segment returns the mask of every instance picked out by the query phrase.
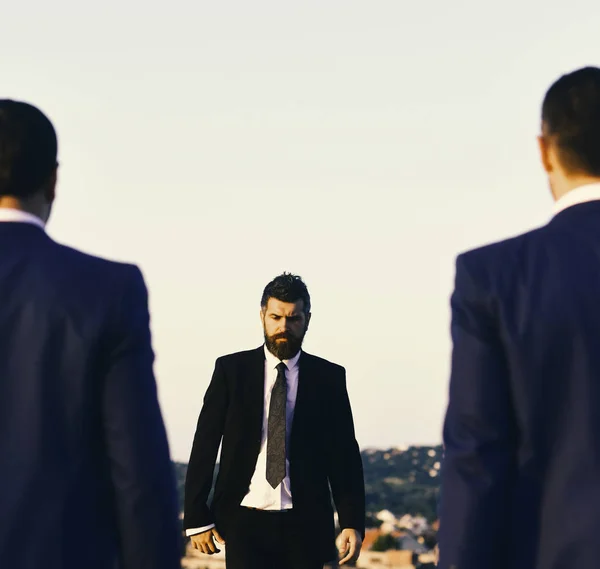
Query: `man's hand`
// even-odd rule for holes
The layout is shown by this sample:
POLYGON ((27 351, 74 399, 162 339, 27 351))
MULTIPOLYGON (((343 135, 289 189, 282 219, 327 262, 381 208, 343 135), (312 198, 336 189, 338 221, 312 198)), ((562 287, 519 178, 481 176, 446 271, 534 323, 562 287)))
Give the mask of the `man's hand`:
POLYGON ((355 563, 359 556, 362 544, 362 540, 358 531, 351 529, 344 529, 338 537, 336 541, 340 559, 339 565, 343 565, 349 562, 355 563))
POLYGON ((205 554, 212 555, 220 552, 216 545, 215 540, 221 544, 225 545, 225 542, 216 529, 213 528, 202 533, 190 536, 194 548, 205 554))

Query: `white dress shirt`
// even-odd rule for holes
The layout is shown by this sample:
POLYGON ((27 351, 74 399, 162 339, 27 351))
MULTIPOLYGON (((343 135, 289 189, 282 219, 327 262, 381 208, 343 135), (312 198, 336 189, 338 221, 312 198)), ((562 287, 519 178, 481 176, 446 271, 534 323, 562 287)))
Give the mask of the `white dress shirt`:
MULTIPOLYGON (((277 365, 282 362, 267 350, 265 345, 265 368, 264 372, 265 380, 262 434, 261 446, 254 474, 250 483, 249 491, 241 502, 241 506, 263 510, 279 511, 291 509, 293 505, 289 472, 289 461, 286 457, 286 476, 280 485, 274 489, 266 479, 268 422, 271 394, 277 378, 277 365)), ((299 364, 300 352, 290 360, 282 360, 287 368, 286 374, 287 386, 286 425, 286 453, 289 457, 290 436, 298 390, 299 364)), ((188 536, 204 532, 216 527, 212 524, 201 528, 193 528, 185 531, 188 536)))
POLYGON ((600 200, 600 183, 592 183, 590 184, 582 185, 566 193, 557 200, 554 205, 554 215, 555 215, 568 208, 580 204, 600 200))
POLYGON ((26 223, 30 224, 35 225, 43 229, 45 228, 44 222, 38 217, 32 214, 19 210, 7 208, 0 208, 0 222, 11 222, 26 223))

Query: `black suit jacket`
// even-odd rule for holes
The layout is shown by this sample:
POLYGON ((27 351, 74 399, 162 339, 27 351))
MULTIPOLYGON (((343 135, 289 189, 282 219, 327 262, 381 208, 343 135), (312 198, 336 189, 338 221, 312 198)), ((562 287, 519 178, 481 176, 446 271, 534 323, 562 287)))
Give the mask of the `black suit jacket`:
POLYGON ((155 386, 146 286, 138 268, 92 257, 55 243, 42 229, 30 224, 1 222, 0 233, 0 569, 175 569, 180 567, 181 543, 174 476, 155 386))
MULTIPOLYGON (((299 361, 299 382, 289 452, 291 488, 294 510, 306 523, 307 532, 319 540, 318 546, 325 559, 331 555, 334 538, 333 510, 331 500, 332 492, 341 527, 356 529, 364 536, 365 512, 365 499, 362 463, 359 448, 355 438, 352 414, 347 393, 344 368, 303 352, 299 361)), ((222 536, 226 539, 229 519, 248 492, 259 454, 262 435, 264 396, 264 352, 262 348, 219 358, 200 413, 186 479, 185 528, 195 528, 215 523, 222 536), (211 507, 206 504, 212 486, 215 461, 222 440, 220 466, 211 507)))

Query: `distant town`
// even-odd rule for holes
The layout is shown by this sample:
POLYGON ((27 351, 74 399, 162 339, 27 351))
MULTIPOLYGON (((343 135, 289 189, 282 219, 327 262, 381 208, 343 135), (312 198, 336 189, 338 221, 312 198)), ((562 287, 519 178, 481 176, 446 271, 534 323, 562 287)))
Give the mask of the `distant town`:
MULTIPOLYGON (((367 529, 361 555, 355 567, 366 569, 427 569, 435 567, 435 548, 437 541, 437 505, 442 454, 442 446, 403 446, 385 450, 375 449, 366 449, 361 452, 365 475, 367 513, 366 524, 367 529)), ((225 552, 211 556, 201 555, 191 548, 188 540, 182 566, 186 569, 225 569, 225 552)), ((175 462, 181 509, 183 506, 183 492, 187 465, 175 462)))

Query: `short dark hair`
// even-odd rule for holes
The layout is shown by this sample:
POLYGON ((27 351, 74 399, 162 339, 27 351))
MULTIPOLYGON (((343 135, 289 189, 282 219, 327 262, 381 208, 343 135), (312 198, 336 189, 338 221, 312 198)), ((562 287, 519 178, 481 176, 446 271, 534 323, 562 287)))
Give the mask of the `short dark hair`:
POLYGON ((600 177, 600 67, 586 67, 560 77, 547 92, 542 105, 542 123, 543 135, 553 139, 557 147, 562 166, 570 173, 600 177))
POLYGON ((290 273, 285 272, 271 281, 265 288, 261 300, 261 308, 266 308, 269 299, 274 298, 280 301, 292 303, 302 300, 304 304, 304 313, 309 314, 311 310, 311 304, 310 295, 306 286, 301 277, 290 273))
POLYGON ((20 199, 26 199, 32 197, 48 179, 57 167, 57 159, 58 145, 56 133, 50 120, 37 108, 29 104, 1 98, 0 103, 0 196, 10 196, 20 199))

